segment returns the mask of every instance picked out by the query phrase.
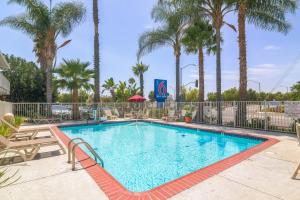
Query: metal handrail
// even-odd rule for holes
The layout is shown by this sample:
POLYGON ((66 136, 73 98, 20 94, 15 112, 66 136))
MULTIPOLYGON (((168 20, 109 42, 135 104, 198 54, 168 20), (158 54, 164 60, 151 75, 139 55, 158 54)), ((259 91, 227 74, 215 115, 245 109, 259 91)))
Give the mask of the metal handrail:
MULTIPOLYGON (((104 169, 104 162, 101 158, 91 146, 86 142, 82 139, 80 138, 79 140, 83 140, 81 142, 75 143, 73 147, 72 148, 72 154, 71 158, 72 164, 72 170, 75 171, 75 151, 76 147, 77 147, 82 144, 84 144, 88 150, 94 155, 94 159, 98 164, 97 160, 101 161, 100 162, 100 164, 104 169)), ((78 138, 76 139, 78 140, 78 138)))
POLYGON ((68 163, 71 163, 71 144, 75 142, 76 140, 80 140, 81 142, 85 141, 81 138, 75 138, 71 140, 70 140, 68 144, 68 163))

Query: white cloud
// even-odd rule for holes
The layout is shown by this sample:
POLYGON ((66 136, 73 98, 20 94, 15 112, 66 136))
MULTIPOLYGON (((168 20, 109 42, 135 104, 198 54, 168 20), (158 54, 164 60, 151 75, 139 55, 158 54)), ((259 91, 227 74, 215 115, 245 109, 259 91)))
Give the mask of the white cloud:
POLYGON ((280 50, 280 47, 273 45, 268 45, 264 47, 264 50, 271 51, 275 51, 280 50))
POLYGON ((257 76, 266 76, 268 77, 279 73, 280 72, 279 67, 274 64, 259 64, 252 67, 249 67, 248 71, 250 76, 256 77, 257 76))

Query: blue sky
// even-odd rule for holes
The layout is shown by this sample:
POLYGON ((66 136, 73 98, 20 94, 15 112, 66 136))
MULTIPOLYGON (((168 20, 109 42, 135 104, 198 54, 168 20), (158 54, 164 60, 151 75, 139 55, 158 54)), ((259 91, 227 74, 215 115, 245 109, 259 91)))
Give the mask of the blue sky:
MULTIPOLYGON (((145 30, 149 30, 155 26, 150 17, 151 9, 157 0, 103 0, 99 1, 100 7, 100 22, 101 80, 101 84, 106 78, 113 77, 116 81, 123 80, 128 80, 133 74, 130 67, 136 63, 136 55, 138 38, 145 30)), ((260 30, 251 25, 247 26, 249 80, 261 81, 263 91, 270 91, 277 85, 274 91, 286 91, 286 87, 300 80, 299 76, 300 72, 300 21, 300 13, 298 9, 295 15, 290 15, 288 18, 293 27, 288 35, 260 30), (285 77, 280 83, 281 77, 285 77)), ((79 26, 74 29, 74 32, 66 39, 72 39, 71 44, 58 52, 59 61, 63 58, 78 58, 84 61, 90 61, 92 64, 93 56, 93 43, 92 0, 84 1, 87 8, 87 15, 85 21, 79 26)), ((145 75, 145 86, 146 94, 153 89, 153 79, 158 78, 167 79, 169 83, 169 92, 173 95, 175 84, 175 61, 171 47, 164 47, 144 57, 142 61, 150 66, 149 70, 145 75)), ((233 87, 238 87, 239 74, 237 34, 225 26, 222 30, 224 39, 222 55, 222 78, 223 90, 233 87)), ((22 57, 32 61, 36 60, 32 51, 33 44, 29 37, 18 31, 4 27, 0 27, 0 51, 22 57)), ((215 91, 215 56, 207 56, 205 62, 206 84, 205 88, 206 92, 215 91)), ((1 10, 0 15, 0 19, 10 15, 21 13, 24 11, 21 7, 14 5, 7 5, 6 1, 1 1, 0 6, 1 10)), ((183 82, 187 83, 197 78, 197 67, 192 67, 184 70, 183 77, 183 82)), ((197 63, 196 55, 182 55, 182 66, 192 63, 197 63)), ((233 14, 227 17, 227 21, 236 24, 237 18, 233 14)), ((249 82, 249 88, 258 89, 257 83, 249 82)), ((58 42, 62 43, 65 39, 59 38, 58 42)), ((54 4, 61 0, 53 0, 54 4)), ((48 4, 48 0, 44 1, 48 4)))

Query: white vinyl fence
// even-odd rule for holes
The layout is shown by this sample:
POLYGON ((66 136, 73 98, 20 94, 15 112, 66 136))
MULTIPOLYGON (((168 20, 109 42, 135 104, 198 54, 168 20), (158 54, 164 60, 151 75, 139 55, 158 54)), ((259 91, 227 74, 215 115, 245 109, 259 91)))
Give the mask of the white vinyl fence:
POLYGON ((237 127, 264 130, 278 131, 292 133, 296 133, 295 124, 300 118, 300 102, 280 102, 276 101, 248 102, 232 102, 185 102, 179 103, 173 102, 169 102, 162 104, 148 102, 142 103, 110 103, 88 104, 83 103, 77 104, 66 103, 60 104, 34 103, 13 103, 13 114, 25 117, 29 121, 33 121, 36 119, 57 119, 61 121, 74 120, 74 108, 78 112, 76 120, 90 120, 101 117, 112 117, 107 114, 120 118, 127 118, 125 117, 138 118, 145 117, 149 118, 160 119, 169 113, 175 113, 181 122, 186 114, 192 115, 193 123, 199 123, 215 125, 220 125, 230 127, 237 127))

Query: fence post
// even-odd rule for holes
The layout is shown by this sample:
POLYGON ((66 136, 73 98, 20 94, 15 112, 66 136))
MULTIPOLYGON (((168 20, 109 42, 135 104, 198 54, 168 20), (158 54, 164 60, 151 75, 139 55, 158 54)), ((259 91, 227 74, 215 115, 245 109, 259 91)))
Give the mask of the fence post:
POLYGON ((38 103, 37 106, 37 117, 41 116, 40 115, 40 103, 38 103))
POLYGON ((233 125, 235 129, 236 126, 236 118, 238 117, 237 114, 237 104, 235 100, 233 103, 234 110, 233 108, 234 114, 234 124, 233 125))
POLYGON ((212 124, 212 102, 209 102, 210 112, 210 120, 209 124, 212 124))
POLYGON ((265 112, 264 110, 264 116, 265 124, 264 125, 265 127, 264 128, 266 132, 268 129, 268 124, 267 117, 268 119, 267 115, 267 111, 266 113, 267 109, 266 110, 267 106, 267 102, 265 99, 264 104, 264 108, 265 112))

